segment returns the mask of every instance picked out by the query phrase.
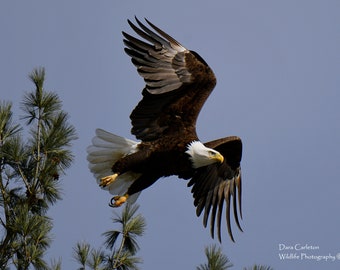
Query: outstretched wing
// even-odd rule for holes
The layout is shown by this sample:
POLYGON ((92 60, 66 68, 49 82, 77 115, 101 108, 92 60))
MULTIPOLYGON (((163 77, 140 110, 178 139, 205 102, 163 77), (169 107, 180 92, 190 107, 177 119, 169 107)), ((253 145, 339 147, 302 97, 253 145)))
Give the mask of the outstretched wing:
POLYGON ((132 62, 137 68, 138 73, 143 77, 146 85, 142 93, 144 97, 130 115, 132 123, 132 133, 139 139, 146 141, 151 141, 157 139, 160 135, 164 135, 181 131, 184 127, 195 133, 195 128, 196 120, 200 110, 216 83, 216 79, 212 71, 202 58, 196 53, 188 50, 177 41, 147 20, 146 21, 153 30, 147 27, 136 18, 137 26, 128 20, 129 25, 142 39, 138 39, 124 32, 123 31, 125 48, 126 53, 132 58, 132 62))
POLYGON ((203 225, 206 227, 208 223, 209 216, 210 214, 210 227, 211 235, 214 239, 215 221, 217 221, 217 232, 219 241, 221 242, 221 222, 224 203, 226 204, 226 217, 227 229, 231 239, 234 241, 234 239, 231 228, 230 216, 231 204, 232 206, 235 221, 239 229, 242 231, 239 221, 239 214, 242 219, 241 202, 241 171, 240 164, 242 153, 242 143, 240 138, 233 136, 205 143, 207 147, 212 148, 220 152, 224 157, 224 162, 221 164, 214 164, 204 167, 198 169, 188 184, 188 186, 192 186, 192 190, 197 216, 200 216, 204 209, 203 225))

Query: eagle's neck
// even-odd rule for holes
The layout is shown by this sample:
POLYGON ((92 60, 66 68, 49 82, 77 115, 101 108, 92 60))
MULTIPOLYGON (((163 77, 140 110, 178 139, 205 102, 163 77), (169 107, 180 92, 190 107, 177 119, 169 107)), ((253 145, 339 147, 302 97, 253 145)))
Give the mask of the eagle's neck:
MULTIPOLYGON (((187 145, 187 149, 186 153, 188 154, 190 159, 192 163, 192 167, 196 169, 205 166, 215 163, 219 161, 221 162, 220 158, 221 156, 222 155, 215 150, 207 147, 202 143, 199 141, 193 141, 187 145)), ((222 160, 223 162, 223 157, 222 160)))

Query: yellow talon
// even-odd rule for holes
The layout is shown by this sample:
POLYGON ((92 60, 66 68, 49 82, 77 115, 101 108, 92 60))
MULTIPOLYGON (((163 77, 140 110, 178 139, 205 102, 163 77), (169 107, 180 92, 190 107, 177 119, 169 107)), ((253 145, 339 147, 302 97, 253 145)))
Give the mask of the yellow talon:
POLYGON ((130 195, 126 194, 123 196, 116 196, 111 199, 110 206, 113 207, 119 207, 124 203, 126 202, 129 196, 130 195))
POLYGON ((101 178, 99 185, 101 187, 105 187, 109 185, 115 181, 118 176, 118 174, 116 173, 112 175, 111 175, 101 178))

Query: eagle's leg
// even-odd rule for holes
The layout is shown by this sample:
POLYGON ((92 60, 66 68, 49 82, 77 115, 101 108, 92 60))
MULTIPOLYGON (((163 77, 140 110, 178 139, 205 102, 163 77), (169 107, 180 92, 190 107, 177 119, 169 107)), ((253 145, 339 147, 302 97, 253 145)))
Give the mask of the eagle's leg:
POLYGON ((115 181, 119 175, 120 174, 116 173, 112 175, 111 175, 101 178, 99 185, 101 187, 105 187, 109 185, 115 181))
POLYGON ((113 165, 111 169, 114 174, 101 178, 99 185, 101 187, 105 187, 109 185, 115 181, 119 175, 129 171, 134 171, 134 168, 140 166, 139 163, 140 157, 145 158, 147 157, 148 153, 144 151, 143 152, 139 151, 138 152, 125 156, 119 160, 114 164, 113 165))
POLYGON ((129 196, 130 195, 126 194, 122 196, 114 196, 111 200, 109 206, 114 207, 118 207, 122 205, 122 204, 126 202, 129 196))
POLYGON ((109 206, 114 207, 118 207, 125 203, 129 197, 129 196, 141 191, 150 186, 155 182, 156 182, 159 177, 154 175, 144 174, 143 175, 133 182, 126 193, 122 196, 114 196, 111 200, 109 206))

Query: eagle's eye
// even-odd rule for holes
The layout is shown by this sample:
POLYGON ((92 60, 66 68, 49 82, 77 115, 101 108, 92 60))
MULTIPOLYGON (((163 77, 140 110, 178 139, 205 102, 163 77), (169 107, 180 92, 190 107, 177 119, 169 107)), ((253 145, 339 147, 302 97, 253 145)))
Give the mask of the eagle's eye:
POLYGON ((208 151, 209 156, 215 156, 216 154, 216 152, 210 150, 209 153, 208 151))

